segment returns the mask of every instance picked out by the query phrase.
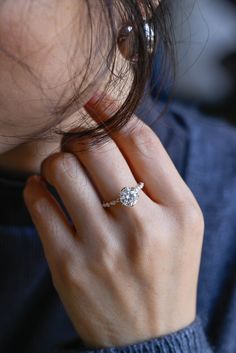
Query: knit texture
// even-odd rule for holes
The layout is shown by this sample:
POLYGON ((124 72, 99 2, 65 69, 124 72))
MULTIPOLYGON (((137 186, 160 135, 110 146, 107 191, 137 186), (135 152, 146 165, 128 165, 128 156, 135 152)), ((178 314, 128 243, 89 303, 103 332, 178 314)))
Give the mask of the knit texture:
MULTIPOLYGON (((0 292, 0 353, 66 353, 97 352, 112 353, 116 352, 205 353, 236 353, 236 278, 235 274, 236 250, 236 129, 224 122, 213 118, 203 116, 194 108, 173 104, 163 117, 157 118, 163 107, 147 96, 137 110, 137 115, 147 123, 159 137, 183 179, 192 191, 202 209, 205 220, 205 230, 199 277, 197 299, 197 319, 185 328, 161 337, 157 337, 141 342, 134 342, 130 346, 93 349, 84 345, 66 313, 52 282, 51 276, 39 237, 25 205, 22 195, 27 175, 13 174, 5 170, 0 170, 0 273, 1 277, 0 292)), ((63 205, 55 189, 49 188, 63 208, 63 205)))
POLYGON ((148 352, 163 353, 180 353, 184 352, 201 353, 208 353, 212 352, 209 347, 202 327, 200 319, 197 317, 194 322, 185 328, 176 332, 158 338, 154 338, 133 344, 124 346, 104 348, 92 350, 85 346, 78 349, 79 344, 76 340, 59 348, 52 352, 54 353, 76 353, 80 352, 93 353, 144 353, 148 352))

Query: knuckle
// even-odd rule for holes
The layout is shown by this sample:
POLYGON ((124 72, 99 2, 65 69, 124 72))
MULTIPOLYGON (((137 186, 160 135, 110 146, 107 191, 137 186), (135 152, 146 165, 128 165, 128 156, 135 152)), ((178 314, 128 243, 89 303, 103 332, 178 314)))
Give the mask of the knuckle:
MULTIPOLYGON (((31 208, 36 216, 39 215, 39 217, 43 215, 44 215, 44 220, 45 218, 47 213, 47 209, 48 205, 45 201, 43 197, 42 198, 38 197, 40 198, 33 198, 31 202, 31 208)), ((51 219, 49 221, 51 222, 50 226, 52 227, 51 223, 52 225, 53 223, 51 219)))
POLYGON ((142 251, 146 248, 147 248, 153 244, 154 244, 156 223, 155 210, 155 208, 151 207, 151 208, 147 206, 144 213, 143 209, 139 209, 138 206, 135 211, 132 215, 131 227, 129 228, 131 232, 132 233, 130 237, 132 240, 132 246, 138 250, 142 251))
POLYGON ((183 221, 184 227, 188 229, 188 231, 191 230, 192 234, 199 234, 203 233, 205 225, 203 213, 200 207, 197 202, 193 202, 186 204, 188 203, 183 204, 181 212, 182 214, 183 221))
POLYGON ((145 218, 146 213, 138 211, 138 209, 133 213, 132 218, 132 230, 133 230, 135 234, 141 234, 145 235, 147 232, 147 227, 148 221, 146 216, 145 218))
POLYGON ((195 206, 191 213, 191 218, 190 216, 191 223, 194 227, 195 229, 200 230, 204 230, 205 225, 203 213, 199 206, 195 205, 195 206))
POLYGON ((101 267, 106 269, 107 270, 114 269, 114 267, 116 259, 116 255, 113 250, 113 249, 109 247, 105 247, 101 252, 99 256, 99 260, 101 267))
POLYGON ((123 246, 121 242, 116 237, 111 234, 109 230, 104 231, 102 236, 97 238, 97 243, 94 248, 92 252, 92 256, 93 260, 89 262, 92 267, 93 271, 100 273, 114 273, 119 266, 121 258, 123 257, 123 246))
POLYGON ((59 169, 61 165, 62 153, 58 152, 58 153, 53 154, 48 157, 42 162, 41 169, 42 174, 46 176, 52 175, 59 169))
POLYGON ((109 274, 114 275, 115 271, 116 271, 119 265, 120 261, 119 262, 120 257, 115 249, 110 246, 104 246, 93 258, 93 260, 89 262, 89 271, 92 273, 97 274, 101 277, 103 277, 107 278, 108 273, 109 274))
POLYGON ((137 144, 141 147, 145 149, 146 147, 151 148, 154 144, 155 148, 162 145, 158 137, 149 126, 143 123, 137 125, 130 135, 131 139, 132 142, 137 145, 137 144))
POLYGON ((118 239, 110 234, 108 234, 109 232, 104 231, 103 235, 100 239, 99 241, 101 245, 102 246, 97 247, 97 255, 101 263, 108 266, 109 268, 120 256, 121 250, 120 245, 121 245, 119 241, 116 240, 118 239))
POLYGON ((70 169, 70 166, 73 170, 73 168, 76 164, 75 163, 75 159, 76 157, 72 154, 70 153, 58 152, 54 154, 49 156, 46 160, 44 160, 41 166, 41 171, 42 175, 46 177, 46 179, 51 180, 56 180, 62 176, 64 174, 70 169))

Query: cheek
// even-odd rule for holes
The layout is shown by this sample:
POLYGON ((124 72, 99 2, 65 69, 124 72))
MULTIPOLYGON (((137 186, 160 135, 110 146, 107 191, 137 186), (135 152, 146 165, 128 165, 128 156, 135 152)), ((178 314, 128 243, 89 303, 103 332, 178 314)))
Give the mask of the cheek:
POLYGON ((43 125, 50 123, 49 115, 58 101, 62 104, 72 97, 75 90, 80 86, 80 92, 89 86, 88 90, 81 96, 81 106, 88 100, 102 82, 106 81, 108 73, 104 60, 105 54, 103 50, 98 51, 95 45, 93 46, 92 59, 88 75, 84 77, 89 58, 89 47, 91 40, 91 36, 88 31, 82 31, 89 27, 87 23, 86 7, 83 1, 74 0, 58 1, 51 0, 47 1, 6 0, 2 5, 0 1, 0 50, 0 97, 1 131, 8 131, 11 123, 18 125, 18 134, 28 134, 40 131, 43 125), (30 68, 30 72, 26 69, 25 64, 30 68), (72 79, 75 86, 73 90, 72 79), (81 87, 82 79, 84 82, 81 87), (75 73, 77 78, 73 77, 75 73))

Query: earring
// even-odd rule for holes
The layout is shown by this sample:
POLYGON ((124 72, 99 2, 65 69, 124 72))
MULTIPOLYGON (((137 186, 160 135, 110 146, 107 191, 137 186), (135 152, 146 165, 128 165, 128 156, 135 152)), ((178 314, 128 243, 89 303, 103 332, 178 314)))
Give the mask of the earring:
MULTIPOLYGON (((133 27, 130 25, 124 25, 119 31, 117 41, 118 46, 121 53, 125 59, 133 63, 138 62, 137 44, 135 36, 133 27)), ((153 54, 155 47, 155 33, 153 27, 153 25, 149 22, 144 20, 143 24, 143 28, 147 43, 147 50, 149 54, 153 54)))
POLYGON ((155 46, 155 34, 154 29, 152 24, 147 21, 144 21, 144 27, 145 35, 147 39, 147 49, 150 54, 152 54, 154 52, 155 46))

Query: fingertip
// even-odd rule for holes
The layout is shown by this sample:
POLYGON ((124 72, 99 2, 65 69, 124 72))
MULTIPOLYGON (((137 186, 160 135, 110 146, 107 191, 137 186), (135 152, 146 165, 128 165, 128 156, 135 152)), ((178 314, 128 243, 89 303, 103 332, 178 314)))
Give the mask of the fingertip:
POLYGON ((102 91, 97 91, 90 99, 85 105, 85 107, 97 104, 100 100, 100 99, 105 98, 103 97, 107 95, 102 91))
POLYGON ((31 175, 31 177, 30 175, 26 181, 26 184, 24 185, 28 185, 30 183, 35 181, 38 182, 40 181, 40 176, 38 175, 31 175))
POLYGON ((23 197, 25 201, 27 204, 28 205, 35 199, 37 199, 42 192, 42 187, 45 189, 47 189, 46 183, 42 176, 38 175, 31 175, 27 180, 25 186, 23 190, 23 197), (40 189, 37 187, 41 187, 41 189, 40 189), (36 185, 36 189, 35 187, 36 185))
POLYGON ((117 99, 106 93, 102 92, 98 92, 88 101, 84 107, 85 109, 96 122, 104 121, 112 117, 118 110, 120 106, 120 105, 117 99))

